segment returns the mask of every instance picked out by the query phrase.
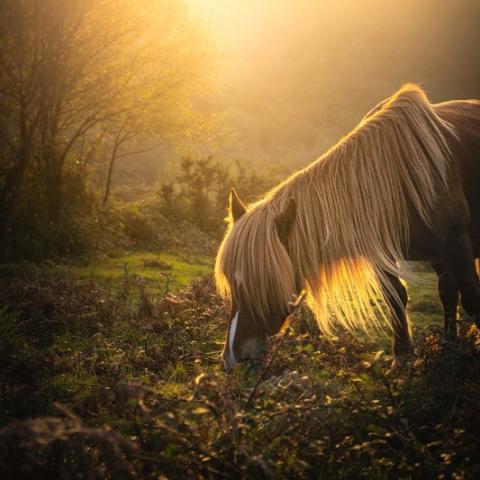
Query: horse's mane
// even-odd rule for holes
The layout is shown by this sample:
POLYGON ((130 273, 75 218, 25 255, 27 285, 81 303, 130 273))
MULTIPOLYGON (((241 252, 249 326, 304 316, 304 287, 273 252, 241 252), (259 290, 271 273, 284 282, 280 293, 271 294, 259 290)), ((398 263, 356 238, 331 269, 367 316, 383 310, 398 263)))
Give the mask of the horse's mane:
POLYGON ((455 134, 454 129, 437 115, 420 87, 409 83, 368 113, 358 126, 315 162, 294 174, 267 194, 263 199, 251 205, 248 210, 235 224, 231 223, 217 255, 215 273, 219 293, 228 298, 237 294, 238 288, 230 288, 234 281, 241 281, 243 300, 254 309, 255 316, 266 321, 273 305, 277 309, 285 305, 301 286, 306 285, 310 303, 322 331, 330 333, 334 321, 350 328, 377 324, 378 310, 385 292, 382 288, 387 273, 405 277, 406 271, 402 260, 409 241, 409 210, 414 209, 427 225, 432 226, 431 214, 437 195, 446 185, 450 154, 447 138, 455 134), (295 224, 285 247, 277 233, 275 219, 286 207, 292 197, 297 205, 295 224))

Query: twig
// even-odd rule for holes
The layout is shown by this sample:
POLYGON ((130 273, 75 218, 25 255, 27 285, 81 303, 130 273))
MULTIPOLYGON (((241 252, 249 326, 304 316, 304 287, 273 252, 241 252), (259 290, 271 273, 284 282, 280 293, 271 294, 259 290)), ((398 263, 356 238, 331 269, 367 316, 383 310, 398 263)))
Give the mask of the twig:
POLYGON ((263 381, 266 375, 274 361, 290 330, 291 325, 303 302, 307 292, 303 290, 297 297, 296 300, 292 304, 292 309, 290 314, 286 317, 284 325, 286 325, 283 329, 283 333, 269 356, 257 381, 245 404, 245 411, 250 407, 260 385, 263 381))

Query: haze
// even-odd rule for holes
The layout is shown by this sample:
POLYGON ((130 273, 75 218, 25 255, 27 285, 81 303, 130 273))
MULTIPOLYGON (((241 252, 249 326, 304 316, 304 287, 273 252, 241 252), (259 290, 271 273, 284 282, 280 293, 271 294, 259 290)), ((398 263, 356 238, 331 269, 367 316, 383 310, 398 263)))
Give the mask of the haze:
POLYGON ((471 0, 447 1, 424 0, 420 1, 348 0, 263 0, 257 1, 211 0, 190 0, 194 14, 200 16, 211 27, 224 55, 222 93, 217 102, 229 112, 231 124, 239 135, 237 148, 224 150, 224 156, 240 158, 258 165, 271 162, 297 166, 313 160, 352 128, 369 109, 404 83, 410 81, 421 83, 434 101, 480 96, 480 70, 478 58, 478 47, 480 40, 480 2, 471 0))

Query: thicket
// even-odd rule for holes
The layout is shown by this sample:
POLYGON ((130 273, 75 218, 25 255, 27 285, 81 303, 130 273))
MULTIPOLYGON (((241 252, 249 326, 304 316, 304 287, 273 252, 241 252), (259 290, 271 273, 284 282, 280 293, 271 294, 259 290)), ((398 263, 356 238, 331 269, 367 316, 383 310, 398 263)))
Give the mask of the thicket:
POLYGON ((179 219, 186 220, 218 238, 219 234, 223 233, 225 226, 224 220, 227 213, 228 198, 231 187, 235 187, 242 198, 248 201, 257 200, 261 195, 271 188, 283 177, 287 174, 288 170, 280 165, 265 167, 261 170, 251 169, 241 162, 237 162, 233 165, 216 161, 210 156, 196 160, 186 156, 180 163, 179 172, 173 182, 163 184, 160 188, 159 195, 162 213, 172 220, 179 219))
POLYGON ((126 249, 189 250, 211 254, 224 231, 230 187, 235 186, 245 200, 254 200, 271 187, 287 172, 281 167, 258 170, 250 170, 242 164, 230 165, 215 160, 211 157, 196 159, 185 157, 181 162, 177 172, 169 181, 146 188, 139 199, 130 194, 128 187, 123 188, 121 196, 112 198, 107 206, 102 206, 101 197, 84 176, 78 176, 64 181, 65 191, 65 202, 55 220, 50 219, 41 196, 23 196, 24 202, 16 204, 15 215, 4 232, 1 259, 7 261, 29 260, 34 261, 63 258, 78 259, 102 253, 110 254, 126 249))
POLYGON ((207 29, 192 17, 186 3, 178 0, 70 0, 10 0, 3 2, 0 23, 0 238, 3 256, 32 258, 78 254, 91 248, 97 225, 111 224, 116 215, 103 214, 100 210, 108 208, 116 163, 120 158, 143 154, 162 145, 174 145, 188 136, 190 143, 215 136, 213 132, 220 131, 218 115, 196 101, 200 92, 207 98, 216 64, 215 49, 207 29))

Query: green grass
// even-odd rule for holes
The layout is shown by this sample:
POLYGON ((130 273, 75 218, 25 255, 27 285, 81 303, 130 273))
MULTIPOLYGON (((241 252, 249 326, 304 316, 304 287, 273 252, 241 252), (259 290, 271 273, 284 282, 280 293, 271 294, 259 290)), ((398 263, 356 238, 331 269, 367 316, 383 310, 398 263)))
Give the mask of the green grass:
POLYGON ((442 320, 442 308, 437 289, 437 279, 436 274, 432 271, 422 271, 415 272, 415 279, 411 284, 407 284, 409 299, 408 307, 409 315, 413 325, 419 328, 425 327, 432 324, 439 324, 442 320))
POLYGON ((250 404, 248 398, 262 371, 245 365, 226 376, 219 355, 226 333, 226 312, 211 280, 212 258, 138 252, 130 255, 106 259, 89 266, 70 266, 57 270, 33 271, 15 280, 14 269, 0 287, 0 301, 9 307, 0 310, 0 384, 0 423, 7 426, 0 432, 0 477, 4 468, 22 478, 56 478, 60 470, 65 478, 300 478, 423 478, 478 478, 480 467, 478 405, 480 401, 480 339, 465 321, 459 342, 444 342, 441 333, 442 317, 434 273, 419 268, 415 284, 409 285, 409 311, 419 356, 414 367, 391 372, 390 331, 373 338, 340 331, 334 340, 320 336, 310 315, 304 314, 293 323, 293 328, 250 404), (171 274, 170 290, 191 282, 195 283, 171 296, 161 278, 171 274), (119 466, 125 467, 121 476, 116 473, 119 466), (51 426, 44 416, 53 416, 51 426))
POLYGON ((156 253, 148 252, 136 252, 131 254, 100 259, 85 266, 72 266, 68 268, 79 278, 96 281, 105 286, 117 288, 125 283, 125 279, 129 278, 138 284, 143 284, 148 293, 158 293, 165 290, 174 290, 186 286, 194 279, 212 272, 213 261, 211 257, 199 255, 178 255, 161 252, 156 253))

